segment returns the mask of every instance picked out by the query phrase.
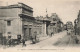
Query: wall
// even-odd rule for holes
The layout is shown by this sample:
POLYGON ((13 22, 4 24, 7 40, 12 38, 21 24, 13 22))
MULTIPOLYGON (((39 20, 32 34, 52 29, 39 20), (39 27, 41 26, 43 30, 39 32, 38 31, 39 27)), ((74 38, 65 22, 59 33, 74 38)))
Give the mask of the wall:
POLYGON ((19 16, 20 13, 21 15, 22 9, 18 8, 6 8, 4 9, 0 9, 0 21, 2 20, 2 23, 0 22, 0 24, 3 24, 4 25, 0 25, 0 33, 2 31, 3 35, 6 36, 11 35, 13 39, 14 38, 17 38, 17 35, 22 35, 22 21, 19 16), (11 22, 11 26, 7 26, 7 21, 10 20, 11 22), (11 32, 11 34, 8 34, 8 32, 11 32), (4 29, 2 29, 2 28, 3 28, 4 29))
POLYGON ((33 33, 36 32, 38 32, 36 33, 40 36, 44 35, 41 33, 43 33, 42 28, 42 23, 35 22, 33 28, 33 33))
POLYGON ((42 24, 42 34, 43 36, 47 36, 46 31, 46 22, 42 24))
MULTIPOLYGON (((22 22, 20 18, 18 17, 15 18, 7 17, 9 19, 5 20, 6 19, 2 20, 3 25, 1 26, 0 27, 0 32, 2 32, 4 37, 5 35, 6 37, 10 35, 11 36, 13 36, 11 37, 16 39, 17 37, 17 35, 22 35, 22 22), (8 26, 7 24, 7 20, 10 20, 11 18, 11 26, 8 26), (11 34, 8 34, 8 32, 11 32, 11 34)), ((1 21, 0 23, 1 25, 1 21)), ((6 17, 5 16, 5 18, 6 18, 6 17)))
POLYGON ((5 28, 6 24, 5 26, 5 21, 0 19, 0 33, 3 33, 1 34, 5 33, 6 29, 5 28))
POLYGON ((17 15, 21 13, 21 9, 19 8, 10 8, 6 9, 0 9, 0 18, 3 17, 17 17, 19 16, 17 15))
POLYGON ((22 9, 22 13, 29 15, 29 16, 33 16, 33 12, 31 12, 25 9, 22 9))
POLYGON ((22 24, 23 22, 23 31, 22 29, 24 36, 24 38, 27 40, 29 40, 31 36, 32 34, 33 36, 33 30, 34 32, 33 26, 34 20, 30 19, 28 18, 30 17, 25 17, 27 18, 21 18, 23 19, 22 24), (29 30, 31 27, 31 33, 29 34, 30 31, 29 30))

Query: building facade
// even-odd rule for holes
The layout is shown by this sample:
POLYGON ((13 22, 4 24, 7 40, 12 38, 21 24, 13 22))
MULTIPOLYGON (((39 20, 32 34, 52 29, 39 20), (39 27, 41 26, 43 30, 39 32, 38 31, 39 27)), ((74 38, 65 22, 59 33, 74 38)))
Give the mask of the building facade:
POLYGON ((75 19, 74 23, 75 35, 78 34, 76 35, 80 35, 80 9, 78 15, 77 19, 75 19))
POLYGON ((51 21, 49 26, 48 27, 48 32, 49 34, 53 33, 57 33, 61 31, 62 31, 63 23, 62 22, 56 13, 51 13, 53 14, 49 17, 47 18, 51 21))
POLYGON ((67 31, 69 29, 73 29, 73 25, 71 21, 70 21, 66 22, 67 31))
POLYGON ((0 7, 0 33, 7 38, 10 37, 13 39, 24 38, 27 40, 28 39, 30 39, 30 37, 33 33, 34 26, 35 22, 35 18, 33 16, 33 8, 30 7, 22 3, 19 3, 14 5, 4 6, 0 7))
MULTIPOLYGON (((48 27, 50 23, 50 21, 45 17, 41 16, 39 17, 40 16, 36 17, 36 20, 41 22, 42 27, 41 28, 42 30, 41 31, 43 36, 47 36, 48 34, 48 27)), ((39 29, 38 28, 38 30, 39 30, 39 29)))
POLYGON ((48 29, 47 31, 49 23, 49 22, 51 22, 46 19, 44 19, 40 17, 42 19, 38 19, 34 17, 33 16, 33 8, 26 5, 22 3, 18 3, 18 4, 6 6, 1 6, 0 9, 0 33, 2 36, 7 38, 7 40, 10 36, 11 38, 12 39, 25 38, 25 40, 29 40, 34 33, 34 32, 38 32, 36 33, 40 36, 47 36, 48 34, 48 29))

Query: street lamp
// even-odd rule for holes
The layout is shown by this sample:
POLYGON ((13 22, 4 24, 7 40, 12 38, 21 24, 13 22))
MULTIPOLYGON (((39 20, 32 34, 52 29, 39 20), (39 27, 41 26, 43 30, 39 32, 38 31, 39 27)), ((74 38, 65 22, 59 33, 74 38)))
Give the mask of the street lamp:
POLYGON ((75 32, 75 36, 76 34, 77 26, 77 22, 78 22, 76 18, 74 22, 75 26, 74 24, 75 32))

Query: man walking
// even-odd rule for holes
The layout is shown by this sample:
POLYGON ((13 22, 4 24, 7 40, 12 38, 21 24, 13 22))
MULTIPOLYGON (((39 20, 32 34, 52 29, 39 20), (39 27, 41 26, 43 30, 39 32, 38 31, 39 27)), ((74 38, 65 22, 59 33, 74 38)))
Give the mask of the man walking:
POLYGON ((22 40, 23 46, 26 46, 24 37, 22 40))

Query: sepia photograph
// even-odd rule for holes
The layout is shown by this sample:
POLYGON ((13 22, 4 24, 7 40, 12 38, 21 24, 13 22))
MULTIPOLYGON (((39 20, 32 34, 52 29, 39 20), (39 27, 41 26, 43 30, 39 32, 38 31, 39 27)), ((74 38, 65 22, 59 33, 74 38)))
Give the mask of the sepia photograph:
POLYGON ((40 52, 41 51, 46 51, 44 52, 48 51, 55 52, 53 51, 57 52, 59 51, 62 52, 60 51, 73 52, 80 51, 79 48, 80 50, 80 1, 78 0, 59 0, 61 1, 57 0, 0 0, 0 52, 27 52, 31 51, 32 52, 36 51, 40 52))

